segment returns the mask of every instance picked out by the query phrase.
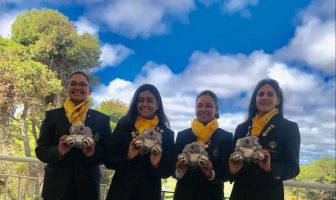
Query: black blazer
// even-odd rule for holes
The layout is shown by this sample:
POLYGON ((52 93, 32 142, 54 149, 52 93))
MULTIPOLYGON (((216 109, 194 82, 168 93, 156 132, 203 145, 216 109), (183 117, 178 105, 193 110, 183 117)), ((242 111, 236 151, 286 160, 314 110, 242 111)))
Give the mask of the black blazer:
MULTIPOLYGON (((293 178, 299 173, 299 160, 300 138, 299 128, 297 124, 278 115, 276 115, 266 124, 259 137, 259 144, 265 149, 269 150, 271 158, 271 172, 267 173, 254 163, 244 163, 243 169, 234 176, 233 175, 234 184, 230 200, 283 200, 284 196, 283 185, 282 181, 293 178)), ((239 125, 236 129, 234 137, 234 145, 238 139, 246 136, 250 132, 252 121, 248 121, 239 125)))
POLYGON ((85 125, 90 127, 94 136, 96 143, 94 155, 88 158, 84 154, 81 149, 73 148, 66 154, 62 158, 58 152, 58 148, 59 138, 64 134, 69 134, 69 130, 71 125, 66 116, 64 108, 63 107, 52 110, 46 112, 46 115, 41 127, 40 134, 35 151, 37 158, 46 163, 42 195, 43 198, 49 200, 57 200, 61 199, 68 189, 71 188, 77 191, 78 199, 94 200, 99 199, 99 195, 100 173, 99 166, 103 161, 112 136, 109 121, 109 117, 99 112, 89 109, 86 118, 85 125))
POLYGON ((160 200, 161 186, 161 178, 166 178, 170 176, 173 170, 175 150, 174 143, 174 132, 162 125, 158 126, 164 131, 162 134, 162 144, 163 152, 159 167, 155 169, 152 166, 150 162, 150 154, 139 155, 130 161, 127 160, 127 156, 130 143, 133 138, 131 133, 136 131, 134 126, 127 117, 124 117, 119 120, 112 135, 113 139, 113 143, 110 149, 110 155, 107 167, 115 170, 115 172, 108 193, 107 199, 120 200, 128 200, 134 198, 142 200, 160 200))
MULTIPOLYGON (((208 153, 209 158, 213 164, 213 169, 215 173, 215 179, 211 181, 208 180, 199 168, 189 168, 182 178, 177 180, 177 183, 174 196, 174 200, 222 200, 224 199, 223 186, 224 188, 223 182, 228 180, 229 176, 228 161, 230 154, 232 146, 232 134, 222 129, 218 128, 211 137, 206 150, 208 153)), ((186 145, 196 141, 197 137, 193 133, 191 128, 179 132, 176 141, 177 154, 181 153, 186 145)))

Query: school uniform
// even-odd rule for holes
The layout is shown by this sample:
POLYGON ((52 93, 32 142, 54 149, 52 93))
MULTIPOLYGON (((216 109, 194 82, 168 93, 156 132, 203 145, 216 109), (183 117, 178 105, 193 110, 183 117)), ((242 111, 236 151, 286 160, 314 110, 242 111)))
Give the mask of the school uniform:
MULTIPOLYGON (((298 125, 294 122, 290 121, 278 115, 274 115, 267 123, 262 130, 259 136, 259 144, 265 149, 269 151, 271 160, 271 172, 266 172, 263 170, 256 164, 252 162, 245 162, 242 169, 232 177, 234 184, 230 199, 233 200, 284 200, 284 194, 283 181, 293 178, 299 174, 299 163, 300 135, 298 125)), ((252 123, 252 119, 239 125, 236 129, 234 137, 234 145, 238 139, 250 135, 252 123)))
MULTIPOLYGON (((213 165, 213 169, 215 173, 215 178, 210 181, 204 174, 199 167, 193 168, 194 167, 189 167, 186 173, 179 179, 177 179, 177 182, 174 196, 174 200, 223 200, 224 198, 224 194, 223 189, 224 185, 224 181, 228 180, 229 176, 228 160, 229 158, 232 146, 232 134, 220 128, 217 128, 207 143, 208 148, 207 146, 206 150, 208 154, 209 158, 213 165)), ((197 137, 193 133, 191 128, 179 132, 176 141, 177 154, 181 153, 186 145, 197 141, 197 137)))
POLYGON ((91 157, 86 157, 82 150, 74 147, 67 153, 63 156, 59 155, 58 150, 59 138, 63 135, 69 135, 71 125, 65 113, 64 107, 46 111, 46 115, 41 127, 40 134, 35 152, 38 159, 47 164, 45 168, 45 172, 42 193, 42 197, 47 200, 60 200, 66 195, 70 195, 74 200, 78 199, 95 200, 99 199, 100 172, 99 165, 103 163, 106 155, 107 150, 110 145, 112 135, 109 123, 109 117, 95 110, 89 109, 86 116, 85 126, 89 126, 95 139, 95 148, 94 153, 91 157))
POLYGON ((158 126, 162 131, 162 156, 158 168, 153 167, 150 161, 150 153, 146 153, 143 155, 139 155, 132 160, 128 161, 127 158, 129 146, 135 135, 136 130, 134 125, 126 116, 119 120, 113 133, 113 143, 110 149, 110 155, 107 167, 115 170, 106 200, 161 200, 161 178, 167 178, 171 175, 173 168, 175 155, 174 138, 174 132, 168 128, 163 124, 159 122, 158 126))

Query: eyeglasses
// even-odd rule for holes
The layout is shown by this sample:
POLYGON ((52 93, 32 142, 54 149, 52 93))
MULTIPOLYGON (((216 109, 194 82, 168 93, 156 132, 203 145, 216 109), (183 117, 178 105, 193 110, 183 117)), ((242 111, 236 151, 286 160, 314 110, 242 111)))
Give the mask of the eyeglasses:
POLYGON ((77 87, 77 86, 81 88, 84 88, 88 86, 89 84, 85 82, 70 81, 68 82, 69 86, 73 87, 77 87))

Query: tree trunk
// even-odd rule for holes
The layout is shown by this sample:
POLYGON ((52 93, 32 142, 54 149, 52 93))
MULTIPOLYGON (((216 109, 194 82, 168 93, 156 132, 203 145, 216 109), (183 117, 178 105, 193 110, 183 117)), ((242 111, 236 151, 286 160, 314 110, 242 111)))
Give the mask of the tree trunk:
POLYGON ((320 200, 323 200, 324 198, 324 190, 321 190, 320 196, 320 200))
POLYGON ((31 157, 31 150, 30 146, 29 141, 27 130, 27 116, 29 109, 28 105, 24 103, 24 106, 22 114, 20 119, 21 129, 21 135, 24 146, 25 154, 27 157, 31 157))
MULTIPOLYGON (((27 114, 28 116, 29 106, 25 103, 24 102, 24 106, 20 121, 21 127, 21 134, 24 146, 25 153, 26 157, 32 157, 31 153, 31 149, 30 145, 29 140, 27 129, 27 114)), ((34 164, 30 163, 29 165, 28 163, 28 172, 30 176, 35 177, 37 176, 36 169, 36 164, 34 164)))
POLYGON ((33 117, 31 121, 32 123, 32 133, 34 138, 35 144, 36 146, 37 144, 36 142, 38 138, 36 127, 37 125, 37 120, 34 118, 33 117))
POLYGON ((56 106, 57 108, 62 107, 62 102, 63 98, 61 93, 58 93, 56 96, 55 100, 56 102, 56 106))
MULTIPOLYGON (((2 138, 6 138, 6 131, 5 129, 9 127, 4 126, 0 126, 0 137, 2 138)), ((0 150, 2 152, 5 154, 7 154, 7 147, 6 142, 2 142, 0 145, 1 145, 0 150)))

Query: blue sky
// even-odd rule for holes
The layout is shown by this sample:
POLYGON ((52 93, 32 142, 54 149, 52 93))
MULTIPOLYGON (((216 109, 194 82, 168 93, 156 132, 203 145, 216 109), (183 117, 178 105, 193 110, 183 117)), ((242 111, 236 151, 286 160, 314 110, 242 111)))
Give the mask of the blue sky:
POLYGON ((300 163, 305 164, 322 157, 327 156, 335 158, 335 0, 302 0, 298 1, 286 0, 281 1, 273 0, 111 0, 39 1, 0 0, 0 36, 10 38, 10 27, 18 13, 31 8, 45 8, 56 9, 70 19, 77 28, 79 34, 86 32, 99 35, 102 51, 101 59, 102 64, 94 69, 93 73, 101 79, 100 84, 95 87, 92 95, 96 104, 106 99, 119 99, 128 104, 136 88, 143 83, 151 83, 158 87, 162 95, 166 112, 170 120, 172 129, 176 132, 190 126, 191 121, 194 117, 195 96, 204 89, 212 89, 220 98, 220 126, 232 133, 238 124, 244 121, 249 100, 252 91, 259 80, 268 77, 278 80, 285 94, 285 117, 299 124, 302 139, 300 163))

